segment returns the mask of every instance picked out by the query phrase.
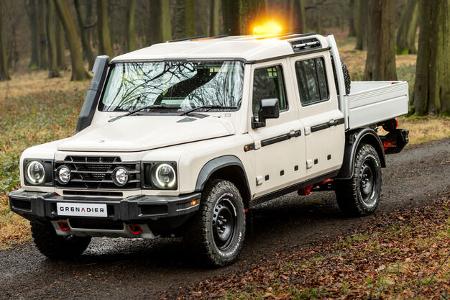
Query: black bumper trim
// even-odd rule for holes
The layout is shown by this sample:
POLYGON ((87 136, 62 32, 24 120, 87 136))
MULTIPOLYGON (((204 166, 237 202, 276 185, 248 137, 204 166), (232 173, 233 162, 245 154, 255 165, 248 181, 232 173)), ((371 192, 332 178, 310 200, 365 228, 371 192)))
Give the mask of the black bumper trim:
MULTIPOLYGON (((56 219, 71 218, 66 216, 58 216, 56 209, 56 202, 73 203, 102 203, 107 204, 108 217, 100 219, 109 219, 115 221, 131 222, 140 221, 152 221, 160 219, 181 216, 191 214, 199 209, 199 205, 201 193, 195 193, 177 196, 170 196, 138 195, 120 199, 114 199, 102 197, 94 197, 90 198, 84 197, 67 197, 61 196, 55 193, 35 192, 31 192, 20 190, 9 193, 9 199, 10 209, 28 219, 42 218, 49 219, 56 219), (195 204, 191 202, 197 200, 195 204)), ((91 217, 81 217, 84 218, 93 218, 91 217)))

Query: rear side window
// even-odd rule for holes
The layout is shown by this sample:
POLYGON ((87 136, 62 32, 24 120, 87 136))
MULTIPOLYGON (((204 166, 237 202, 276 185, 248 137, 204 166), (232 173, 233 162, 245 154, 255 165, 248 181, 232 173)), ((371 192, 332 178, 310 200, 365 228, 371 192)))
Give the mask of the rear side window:
POLYGON ((274 66, 257 69, 254 72, 253 95, 253 115, 256 117, 260 108, 261 99, 277 98, 280 110, 280 111, 284 111, 288 109, 288 105, 286 97, 285 86, 283 76, 283 72, 282 67, 278 65, 279 66, 274 66))
POLYGON ((295 63, 298 87, 299 88, 300 98, 302 105, 305 106, 329 100, 329 93, 327 77, 326 76, 325 63, 323 58, 315 58, 306 60, 298 61, 295 63))

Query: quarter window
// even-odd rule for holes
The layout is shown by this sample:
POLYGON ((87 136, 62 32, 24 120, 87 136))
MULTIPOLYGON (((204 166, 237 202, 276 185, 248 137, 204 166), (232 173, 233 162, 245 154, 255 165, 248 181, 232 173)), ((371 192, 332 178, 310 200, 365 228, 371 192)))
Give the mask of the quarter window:
POLYGON ((283 76, 283 71, 281 66, 273 66, 269 67, 254 70, 253 95, 253 114, 257 117, 260 107, 261 100, 266 99, 273 98, 277 98, 280 111, 284 111, 288 109, 288 105, 287 101, 283 76))
POLYGON ((313 59, 298 61, 295 63, 298 86, 300 95, 300 99, 303 106, 305 106, 329 100, 329 93, 327 77, 326 76, 325 63, 323 58, 315 58, 313 59))

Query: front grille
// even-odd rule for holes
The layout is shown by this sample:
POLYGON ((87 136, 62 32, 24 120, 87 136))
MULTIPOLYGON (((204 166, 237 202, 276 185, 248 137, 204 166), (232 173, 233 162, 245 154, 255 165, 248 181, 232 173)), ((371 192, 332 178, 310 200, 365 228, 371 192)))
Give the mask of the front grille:
POLYGON ((87 156, 68 156, 62 161, 55 161, 55 185, 60 187, 71 188, 94 189, 138 189, 140 186, 140 162, 122 162, 120 157, 109 157, 87 156), (128 169, 129 178, 128 182, 125 186, 119 187, 115 185, 112 179, 112 175, 115 168, 120 167, 118 166, 128 169), (56 171, 61 165, 65 165, 69 167, 71 171, 71 178, 69 184, 62 184, 56 179, 57 177, 56 171))

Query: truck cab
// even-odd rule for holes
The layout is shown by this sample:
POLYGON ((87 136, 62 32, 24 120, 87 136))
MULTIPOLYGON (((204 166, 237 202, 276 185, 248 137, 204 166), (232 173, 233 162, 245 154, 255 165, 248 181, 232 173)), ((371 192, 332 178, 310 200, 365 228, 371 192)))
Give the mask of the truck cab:
POLYGON ((79 117, 76 133, 72 137, 25 149, 20 160, 21 189, 9 193, 11 210, 30 220, 35 244, 40 251, 49 258, 70 258, 83 254, 93 236, 144 238, 181 236, 192 251, 210 265, 221 266, 234 262, 243 246, 246 229, 246 213, 255 205, 293 191, 303 195, 322 190, 335 190, 339 206, 346 215, 361 216, 373 213, 379 204, 381 191, 381 168, 385 166, 385 154, 400 152, 408 141, 408 132, 397 128, 396 117, 408 113, 408 87, 406 82, 351 82, 346 69, 343 65, 333 36, 295 34, 263 38, 251 36, 237 36, 189 40, 159 44, 110 59, 104 56, 98 57, 94 66, 94 76, 79 117), (384 128, 387 134, 381 135, 379 128, 384 128))

